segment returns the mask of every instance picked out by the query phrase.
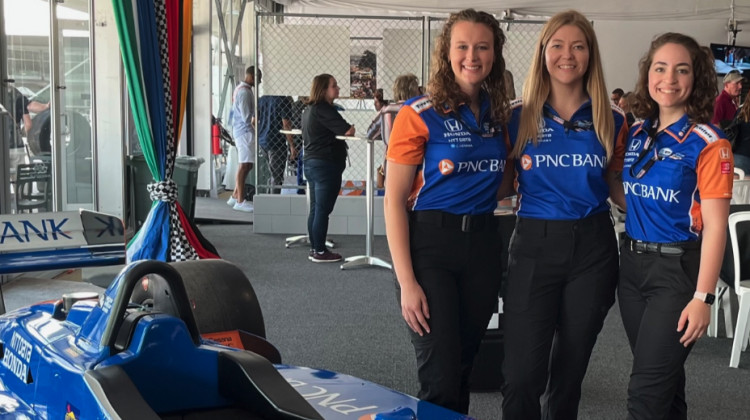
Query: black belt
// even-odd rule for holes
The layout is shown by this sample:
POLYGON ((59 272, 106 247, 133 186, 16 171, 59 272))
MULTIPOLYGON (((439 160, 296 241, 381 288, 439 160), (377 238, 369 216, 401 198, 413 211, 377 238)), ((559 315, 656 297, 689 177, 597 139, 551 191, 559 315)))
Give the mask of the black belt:
POLYGON ((689 241, 670 243, 660 243, 648 242, 637 240, 627 237, 626 240, 626 244, 630 251, 638 253, 655 253, 660 255, 677 256, 683 255, 686 251, 699 249, 701 245, 701 241, 689 241))
POLYGON ((459 230, 463 232, 476 232, 485 229, 497 229, 497 221, 493 213, 476 215, 459 215, 436 210, 411 211, 411 219, 417 222, 430 224, 439 227, 459 230))

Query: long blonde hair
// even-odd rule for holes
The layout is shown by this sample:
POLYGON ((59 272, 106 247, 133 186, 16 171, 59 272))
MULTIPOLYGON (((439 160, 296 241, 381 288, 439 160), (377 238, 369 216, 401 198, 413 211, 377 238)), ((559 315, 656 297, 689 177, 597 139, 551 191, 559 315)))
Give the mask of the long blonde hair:
POLYGON ((591 99, 594 129, 600 142, 604 148, 608 159, 612 156, 614 148, 614 119, 608 93, 605 84, 597 40, 591 23, 580 12, 569 10, 555 15, 545 24, 540 35, 530 69, 523 88, 523 108, 521 114, 518 135, 511 157, 519 158, 530 139, 535 146, 542 119, 543 107, 549 96, 551 87, 550 76, 545 64, 545 48, 553 35, 563 26, 572 25, 580 29, 583 33, 589 48, 589 61, 587 70, 583 77, 584 89, 591 99))
POLYGON ((503 46, 506 40, 497 20, 490 14, 472 9, 466 9, 458 12, 451 14, 442 29, 431 58, 431 70, 428 91, 431 95, 436 111, 443 112, 443 106, 447 105, 454 110, 458 109, 459 104, 471 102, 469 97, 462 91, 456 82, 449 58, 451 32, 455 23, 463 21, 484 24, 493 32, 494 61, 490 73, 482 83, 482 87, 488 94, 490 98, 492 119, 496 123, 507 123, 509 112, 509 102, 507 98, 504 75, 505 69, 505 61, 503 57, 503 46))

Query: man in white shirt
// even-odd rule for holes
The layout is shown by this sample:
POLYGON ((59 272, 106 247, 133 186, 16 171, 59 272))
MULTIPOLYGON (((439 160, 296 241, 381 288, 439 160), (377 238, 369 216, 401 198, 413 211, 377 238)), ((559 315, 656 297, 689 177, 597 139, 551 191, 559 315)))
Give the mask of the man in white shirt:
MULTIPOLYGON (((239 165, 236 176, 236 184, 232 195, 227 202, 235 210, 247 212, 254 212, 253 204, 245 200, 244 194, 245 182, 247 176, 252 169, 255 161, 254 136, 253 120, 255 112, 255 104, 253 88, 256 84, 255 75, 255 66, 251 66, 246 69, 245 79, 238 84, 234 91, 232 110, 233 115, 232 124, 233 135, 237 149, 239 165)), ((258 79, 256 83, 260 83, 262 76, 260 69, 258 69, 258 79)))

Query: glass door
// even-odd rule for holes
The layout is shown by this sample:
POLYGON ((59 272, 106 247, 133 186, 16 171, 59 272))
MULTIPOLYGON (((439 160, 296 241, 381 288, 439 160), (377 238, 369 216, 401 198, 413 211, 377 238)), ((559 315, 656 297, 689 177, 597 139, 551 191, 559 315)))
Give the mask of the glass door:
POLYGON ((50 2, 56 6, 56 35, 54 39, 57 45, 57 69, 60 117, 59 126, 60 157, 58 161, 61 166, 62 183, 62 210, 74 210, 80 208, 93 209, 94 200, 92 126, 92 96, 89 17, 89 0, 66 0, 62 3, 50 2))
POLYGON ((6 42, 7 74, 4 85, 7 101, 14 106, 10 135, 23 140, 7 143, 11 162, 7 170, 10 174, 11 212, 19 211, 18 201, 25 196, 37 201, 31 209, 21 206, 20 211, 52 211, 94 207, 92 127, 92 95, 89 22, 89 0, 67 0, 63 2, 52 2, 41 0, 2 0, 6 42), (29 185, 16 185, 15 176, 18 166, 33 164, 49 173, 49 182, 35 181, 29 185), (19 190, 22 186, 29 191, 19 190))
MULTIPOLYGON (((5 140, 3 144, 9 158, 9 165, 3 169, 10 183, 3 186, 8 194, 9 208, 12 214, 17 211, 19 202, 23 202, 25 193, 38 196, 40 191, 48 186, 42 182, 36 182, 26 185, 17 182, 18 173, 25 170, 24 166, 37 161, 46 165, 50 165, 49 144, 49 96, 45 93, 48 89, 50 81, 50 23, 49 4, 36 0, 3 0, 3 6, 5 46, 6 72, 3 76, 3 105, 8 112, 2 116, 4 129, 3 136, 5 140), (19 195, 19 186, 23 191, 19 195)), ((49 195, 44 196, 34 200, 36 211, 52 211, 52 202, 49 195)))

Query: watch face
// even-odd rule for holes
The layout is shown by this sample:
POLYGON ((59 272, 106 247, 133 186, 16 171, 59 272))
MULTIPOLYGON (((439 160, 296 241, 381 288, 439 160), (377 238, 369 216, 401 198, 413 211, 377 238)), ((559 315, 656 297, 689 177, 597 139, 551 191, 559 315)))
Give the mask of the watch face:
POLYGON ((715 295, 713 294, 707 293, 706 295, 705 302, 706 304, 711 305, 714 303, 715 299, 715 295))

